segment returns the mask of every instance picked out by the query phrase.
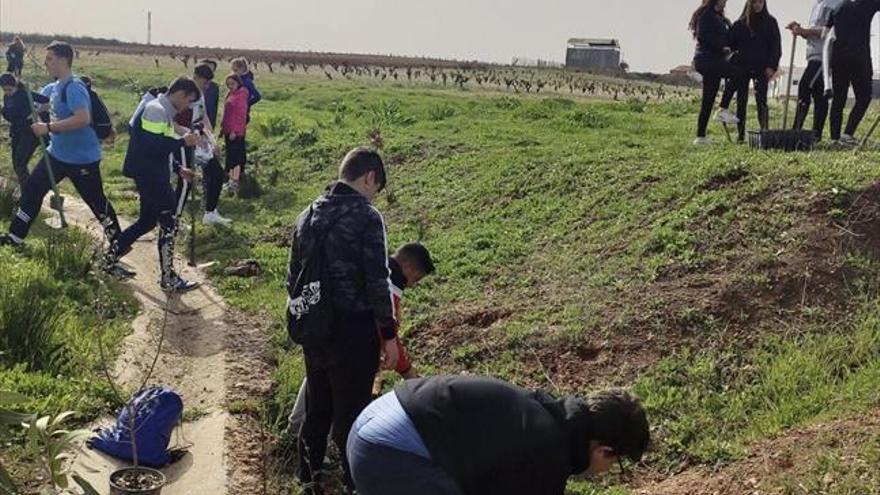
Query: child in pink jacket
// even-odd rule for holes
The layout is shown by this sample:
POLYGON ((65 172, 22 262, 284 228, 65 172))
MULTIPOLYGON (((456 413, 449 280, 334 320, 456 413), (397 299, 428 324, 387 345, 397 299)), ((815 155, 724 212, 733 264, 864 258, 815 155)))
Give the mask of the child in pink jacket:
POLYGON ((246 162, 246 148, 245 137, 246 133, 249 95, 240 76, 233 73, 226 77, 226 85, 229 90, 225 103, 224 112, 221 127, 221 132, 225 139, 226 151, 226 170, 229 174, 229 190, 233 195, 237 193, 240 181, 246 162))

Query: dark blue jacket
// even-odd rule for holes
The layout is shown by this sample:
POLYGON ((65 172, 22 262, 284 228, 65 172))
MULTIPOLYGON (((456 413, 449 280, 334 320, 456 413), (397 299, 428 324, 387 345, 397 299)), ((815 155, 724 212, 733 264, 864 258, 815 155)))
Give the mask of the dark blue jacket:
POLYGON ((134 118, 134 125, 130 131, 130 138, 123 166, 123 173, 126 177, 144 180, 156 181, 158 183, 168 184, 170 180, 171 163, 176 171, 180 168, 176 160, 169 161, 169 156, 178 154, 184 145, 184 141, 173 136, 173 129, 169 132, 152 132, 144 128, 144 113, 151 110, 150 106, 159 103, 155 100, 141 110, 134 118))
POLYGON ((249 107, 254 105, 261 101, 262 97, 261 93, 259 91, 255 86, 254 77, 253 73, 250 71, 245 74, 241 76, 244 86, 249 92, 249 98, 248 103, 249 107))
MULTIPOLYGON (((2 117, 10 123, 10 136, 14 136, 18 135, 22 132, 27 132, 32 122, 32 113, 23 83, 18 83, 17 90, 15 94, 11 96, 4 96, 3 100, 2 117)), ((31 92, 33 99, 36 104, 44 104, 49 102, 49 98, 38 93, 31 92)))

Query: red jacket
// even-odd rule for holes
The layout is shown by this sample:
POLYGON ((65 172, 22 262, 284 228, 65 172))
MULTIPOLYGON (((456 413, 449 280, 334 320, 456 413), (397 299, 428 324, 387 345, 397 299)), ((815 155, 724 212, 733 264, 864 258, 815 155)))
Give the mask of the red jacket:
POLYGON ((246 135, 248 107, 248 101, 249 95, 247 89, 241 87, 227 95, 221 127, 222 135, 227 136, 234 133, 237 137, 246 135))

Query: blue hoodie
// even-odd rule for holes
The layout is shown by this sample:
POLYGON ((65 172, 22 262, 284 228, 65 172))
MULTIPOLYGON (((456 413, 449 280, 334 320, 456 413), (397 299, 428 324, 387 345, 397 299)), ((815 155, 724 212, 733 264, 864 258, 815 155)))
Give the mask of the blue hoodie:
POLYGON ((250 118, 250 107, 251 107, 261 101, 262 97, 261 93, 258 90, 255 85, 253 72, 249 71, 241 76, 244 86, 249 91, 248 108, 248 121, 250 118))

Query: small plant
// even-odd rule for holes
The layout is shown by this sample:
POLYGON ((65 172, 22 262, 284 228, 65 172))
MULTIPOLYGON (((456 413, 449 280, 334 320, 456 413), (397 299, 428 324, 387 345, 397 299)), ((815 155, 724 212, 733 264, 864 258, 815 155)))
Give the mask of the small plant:
POLYGON ((267 138, 284 136, 289 135, 295 132, 295 123, 290 117, 282 115, 271 115, 263 119, 256 122, 257 129, 260 134, 267 138))
POLYGON ((607 116, 592 109, 580 109, 575 111, 574 111, 568 115, 568 120, 577 126, 586 128, 595 129, 608 127, 609 123, 607 116))
POLYGON ((375 126, 405 126, 410 125, 416 122, 415 117, 403 114, 399 101, 393 100, 385 100, 369 108, 368 113, 371 123, 375 126))
POLYGON ((447 105, 439 105, 434 107, 429 110, 429 117, 431 121, 440 121, 445 120, 454 116, 456 112, 454 107, 447 105))
MULTIPOLYGON (((97 491, 86 481, 69 470, 65 465, 70 456, 68 452, 89 436, 90 432, 86 430, 66 430, 62 424, 77 413, 67 411, 54 416, 35 417, 35 415, 16 412, 8 408, 28 401, 26 397, 9 391, 0 391, 0 439, 7 433, 6 427, 17 424, 24 428, 29 447, 37 457, 43 461, 43 468, 52 485, 40 493, 46 495, 98 495, 97 491), (70 482, 72 478, 81 491, 75 490, 70 482)), ((14 495, 20 492, 8 472, 0 465, 0 493, 14 495)))

